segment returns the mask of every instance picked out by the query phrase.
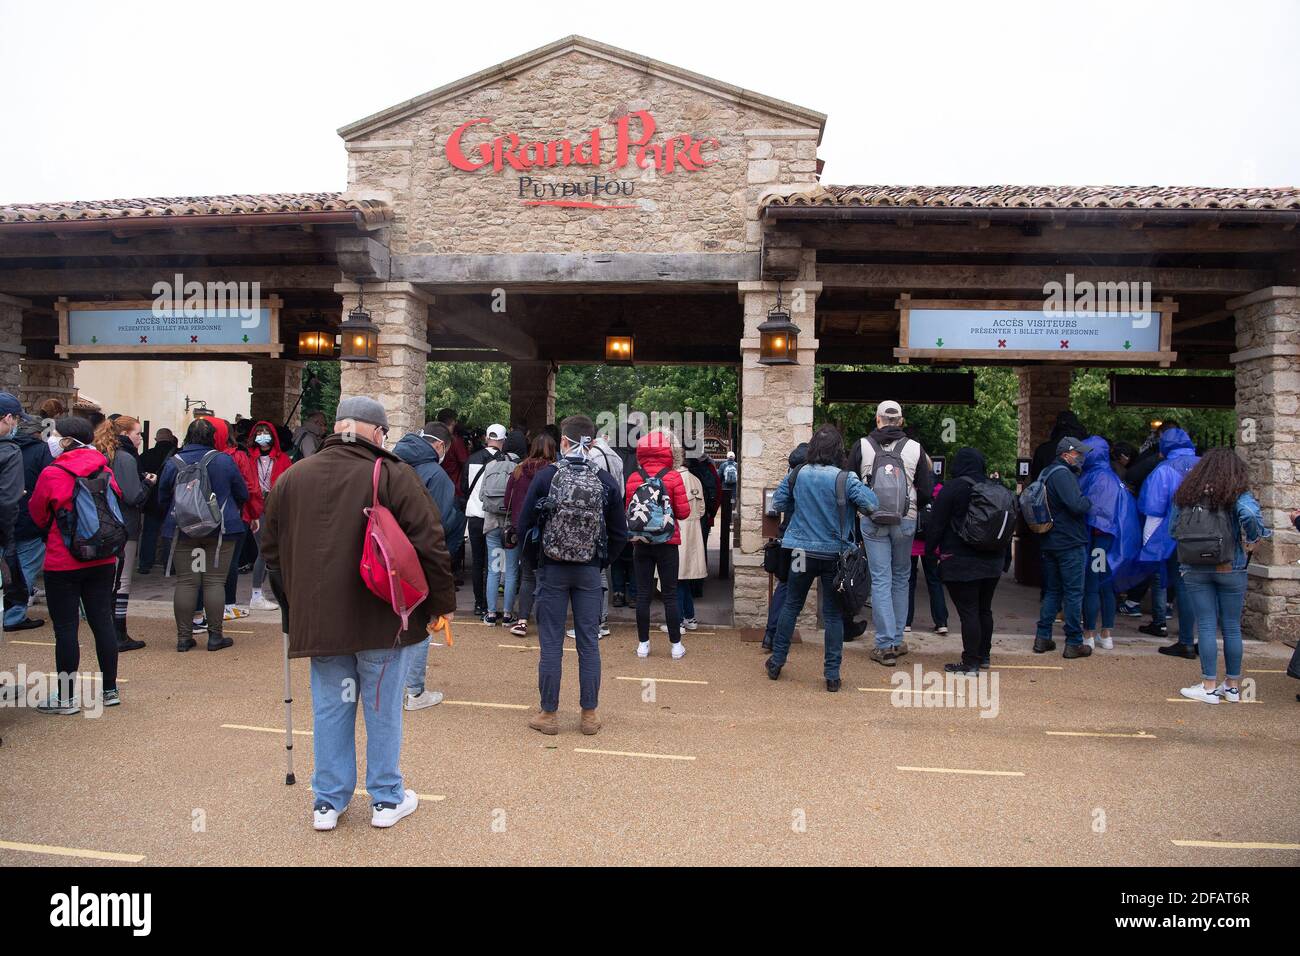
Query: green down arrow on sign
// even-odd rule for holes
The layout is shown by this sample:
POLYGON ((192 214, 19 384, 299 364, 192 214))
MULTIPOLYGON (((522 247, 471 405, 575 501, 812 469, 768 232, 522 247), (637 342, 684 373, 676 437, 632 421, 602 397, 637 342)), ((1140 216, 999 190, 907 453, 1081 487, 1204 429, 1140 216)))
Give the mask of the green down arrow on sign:
POLYGON ((941 348, 945 345, 941 336, 937 340, 936 345, 941 348))
POLYGON ((1126 339, 1123 344, 1123 348, 1127 350, 1131 348, 1131 341, 1126 339))

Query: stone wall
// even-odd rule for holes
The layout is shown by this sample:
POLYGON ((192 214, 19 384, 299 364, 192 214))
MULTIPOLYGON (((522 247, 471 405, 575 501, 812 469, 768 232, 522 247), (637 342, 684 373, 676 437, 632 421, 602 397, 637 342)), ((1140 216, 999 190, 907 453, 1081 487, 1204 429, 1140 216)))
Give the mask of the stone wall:
MULTIPOLYGON (((425 420, 424 398, 427 376, 429 296, 407 283, 374 283, 364 285, 364 307, 379 328, 378 363, 342 362, 341 397, 362 395, 377 399, 385 406, 390 430, 390 446, 406 433, 420 430, 425 420)), ((353 283, 341 283, 334 288, 343 296, 343 318, 359 304, 358 287, 353 283)))
POLYGON ((72 361, 48 359, 38 360, 24 357, 21 366, 21 386, 17 394, 25 410, 32 414, 36 413, 41 403, 53 397, 61 401, 67 410, 73 407, 77 394, 74 374, 79 364, 72 361))
POLYGON ((365 134, 365 138, 349 143, 349 191, 387 194, 394 206, 393 253, 477 253, 607 251, 634 252, 738 252, 757 248, 756 187, 815 180, 816 131, 797 143, 756 142, 747 132, 789 126, 790 121, 729 100, 719 95, 575 50, 449 99, 365 134), (524 140, 584 142, 590 129, 601 129, 604 166, 556 166, 528 171, 460 170, 446 156, 446 140, 457 126, 483 116, 492 122, 470 128, 464 141, 467 148, 514 131, 524 140), (660 174, 653 168, 613 167, 615 122, 627 113, 649 110, 657 125, 653 142, 680 134, 720 140, 701 154, 713 164, 694 171, 680 169, 660 174), (525 205, 519 193, 521 175, 539 182, 585 181, 593 175, 632 182, 632 196, 602 199, 609 204, 635 207, 605 211, 525 205))
POLYGON ((306 362, 277 359, 259 359, 251 361, 250 414, 254 420, 265 420, 295 428, 300 424, 302 408, 299 399, 302 393, 302 377, 306 362))
POLYGON ((1016 401, 1018 412, 1018 456, 1030 458, 1037 446, 1048 439, 1058 414, 1069 407, 1069 396, 1072 374, 1071 366, 1041 365, 1016 368, 1019 384, 1019 396, 1016 401))
POLYGON ((1237 450, 1249 464, 1251 489, 1263 508, 1266 524, 1275 534, 1255 552, 1249 570, 1249 587, 1243 626, 1247 636, 1266 641, 1300 637, 1300 537, 1290 520, 1289 512, 1300 507, 1300 289, 1293 286, 1263 289, 1227 303, 1236 316, 1236 351, 1231 357, 1235 370, 1238 431, 1237 450))
POLYGON ((548 423, 555 422, 555 408, 556 396, 554 367, 549 362, 511 362, 510 403, 510 420, 507 427, 523 423, 527 433, 531 434, 548 423))
POLYGON ((25 300, 6 295, 0 293, 0 390, 19 396, 22 379, 20 371, 20 360, 25 351, 22 345, 22 313, 24 308, 30 307, 30 303, 25 300))

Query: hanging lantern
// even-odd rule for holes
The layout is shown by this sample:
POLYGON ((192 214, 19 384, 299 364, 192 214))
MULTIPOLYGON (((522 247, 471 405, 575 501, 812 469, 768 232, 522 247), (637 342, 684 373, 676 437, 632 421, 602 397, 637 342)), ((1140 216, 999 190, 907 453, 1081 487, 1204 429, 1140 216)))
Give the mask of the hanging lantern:
POLYGON ((790 314, 783 309, 780 285, 778 284, 776 307, 768 313, 766 320, 757 327, 760 337, 760 349, 759 364, 768 365, 787 365, 798 364, 798 339, 799 329, 791 320, 790 314))
POLYGON ((379 328, 370 321, 371 315, 364 310, 363 293, 359 293, 357 307, 349 312, 347 317, 340 326, 340 350, 339 357, 341 361, 368 363, 378 363, 377 352, 379 328))
POLYGON ((322 317, 319 312, 314 312, 310 318, 308 326, 300 330, 298 334, 298 356, 305 358, 330 358, 334 357, 335 339, 335 332, 324 325, 322 317))
POLYGON ((634 334, 621 321, 608 330, 605 341, 605 358, 606 364, 616 366, 630 366, 634 364, 634 334))

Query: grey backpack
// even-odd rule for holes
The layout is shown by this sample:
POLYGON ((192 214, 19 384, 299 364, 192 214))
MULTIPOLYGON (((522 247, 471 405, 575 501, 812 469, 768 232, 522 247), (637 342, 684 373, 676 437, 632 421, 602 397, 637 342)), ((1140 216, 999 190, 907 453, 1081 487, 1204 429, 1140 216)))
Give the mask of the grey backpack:
POLYGON ((500 515, 506 514, 505 495, 508 482, 518 461, 516 456, 507 453, 498 458, 491 459, 484 465, 481 477, 480 495, 485 513, 500 515))
POLYGON ((864 440, 875 451, 869 474, 864 479, 879 501, 878 508, 868 516, 875 525, 897 525, 908 515, 910 508, 912 481, 908 474, 901 452, 910 439, 902 438, 884 447, 871 436, 864 440))
POLYGON ((605 487, 596 468, 587 462, 562 458, 558 464, 544 507, 546 516, 541 536, 542 553, 547 560, 566 563, 585 564, 597 557, 604 557, 607 544, 604 514, 605 508, 605 487))
POLYGON ((186 463, 177 457, 177 472, 174 485, 172 514, 175 524, 175 536, 166 574, 171 575, 171 561, 182 533, 193 539, 208 538, 215 534, 217 538, 216 556, 214 560, 214 569, 218 566, 223 534, 223 515, 222 506, 212 489, 208 469, 209 463, 221 452, 210 450, 194 463, 186 463))

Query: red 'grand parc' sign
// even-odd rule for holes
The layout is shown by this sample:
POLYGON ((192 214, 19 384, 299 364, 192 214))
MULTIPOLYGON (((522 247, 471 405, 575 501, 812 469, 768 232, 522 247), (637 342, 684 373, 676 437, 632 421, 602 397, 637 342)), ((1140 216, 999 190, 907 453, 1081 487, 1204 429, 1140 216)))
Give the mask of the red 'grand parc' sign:
POLYGON ((446 141, 446 156, 452 167, 471 172, 489 168, 498 172, 508 168, 524 171, 562 167, 582 167, 622 169, 632 164, 641 169, 652 167, 661 175, 677 171, 694 172, 711 166, 717 159, 706 158, 705 151, 719 147, 719 139, 678 133, 655 142, 657 123, 649 111, 636 111, 615 120, 611 157, 606 155, 607 142, 600 128, 593 129, 575 141, 567 138, 545 141, 524 141, 517 132, 508 132, 472 146, 465 144, 467 133, 476 126, 492 123, 490 117, 470 119, 454 129, 446 141))

